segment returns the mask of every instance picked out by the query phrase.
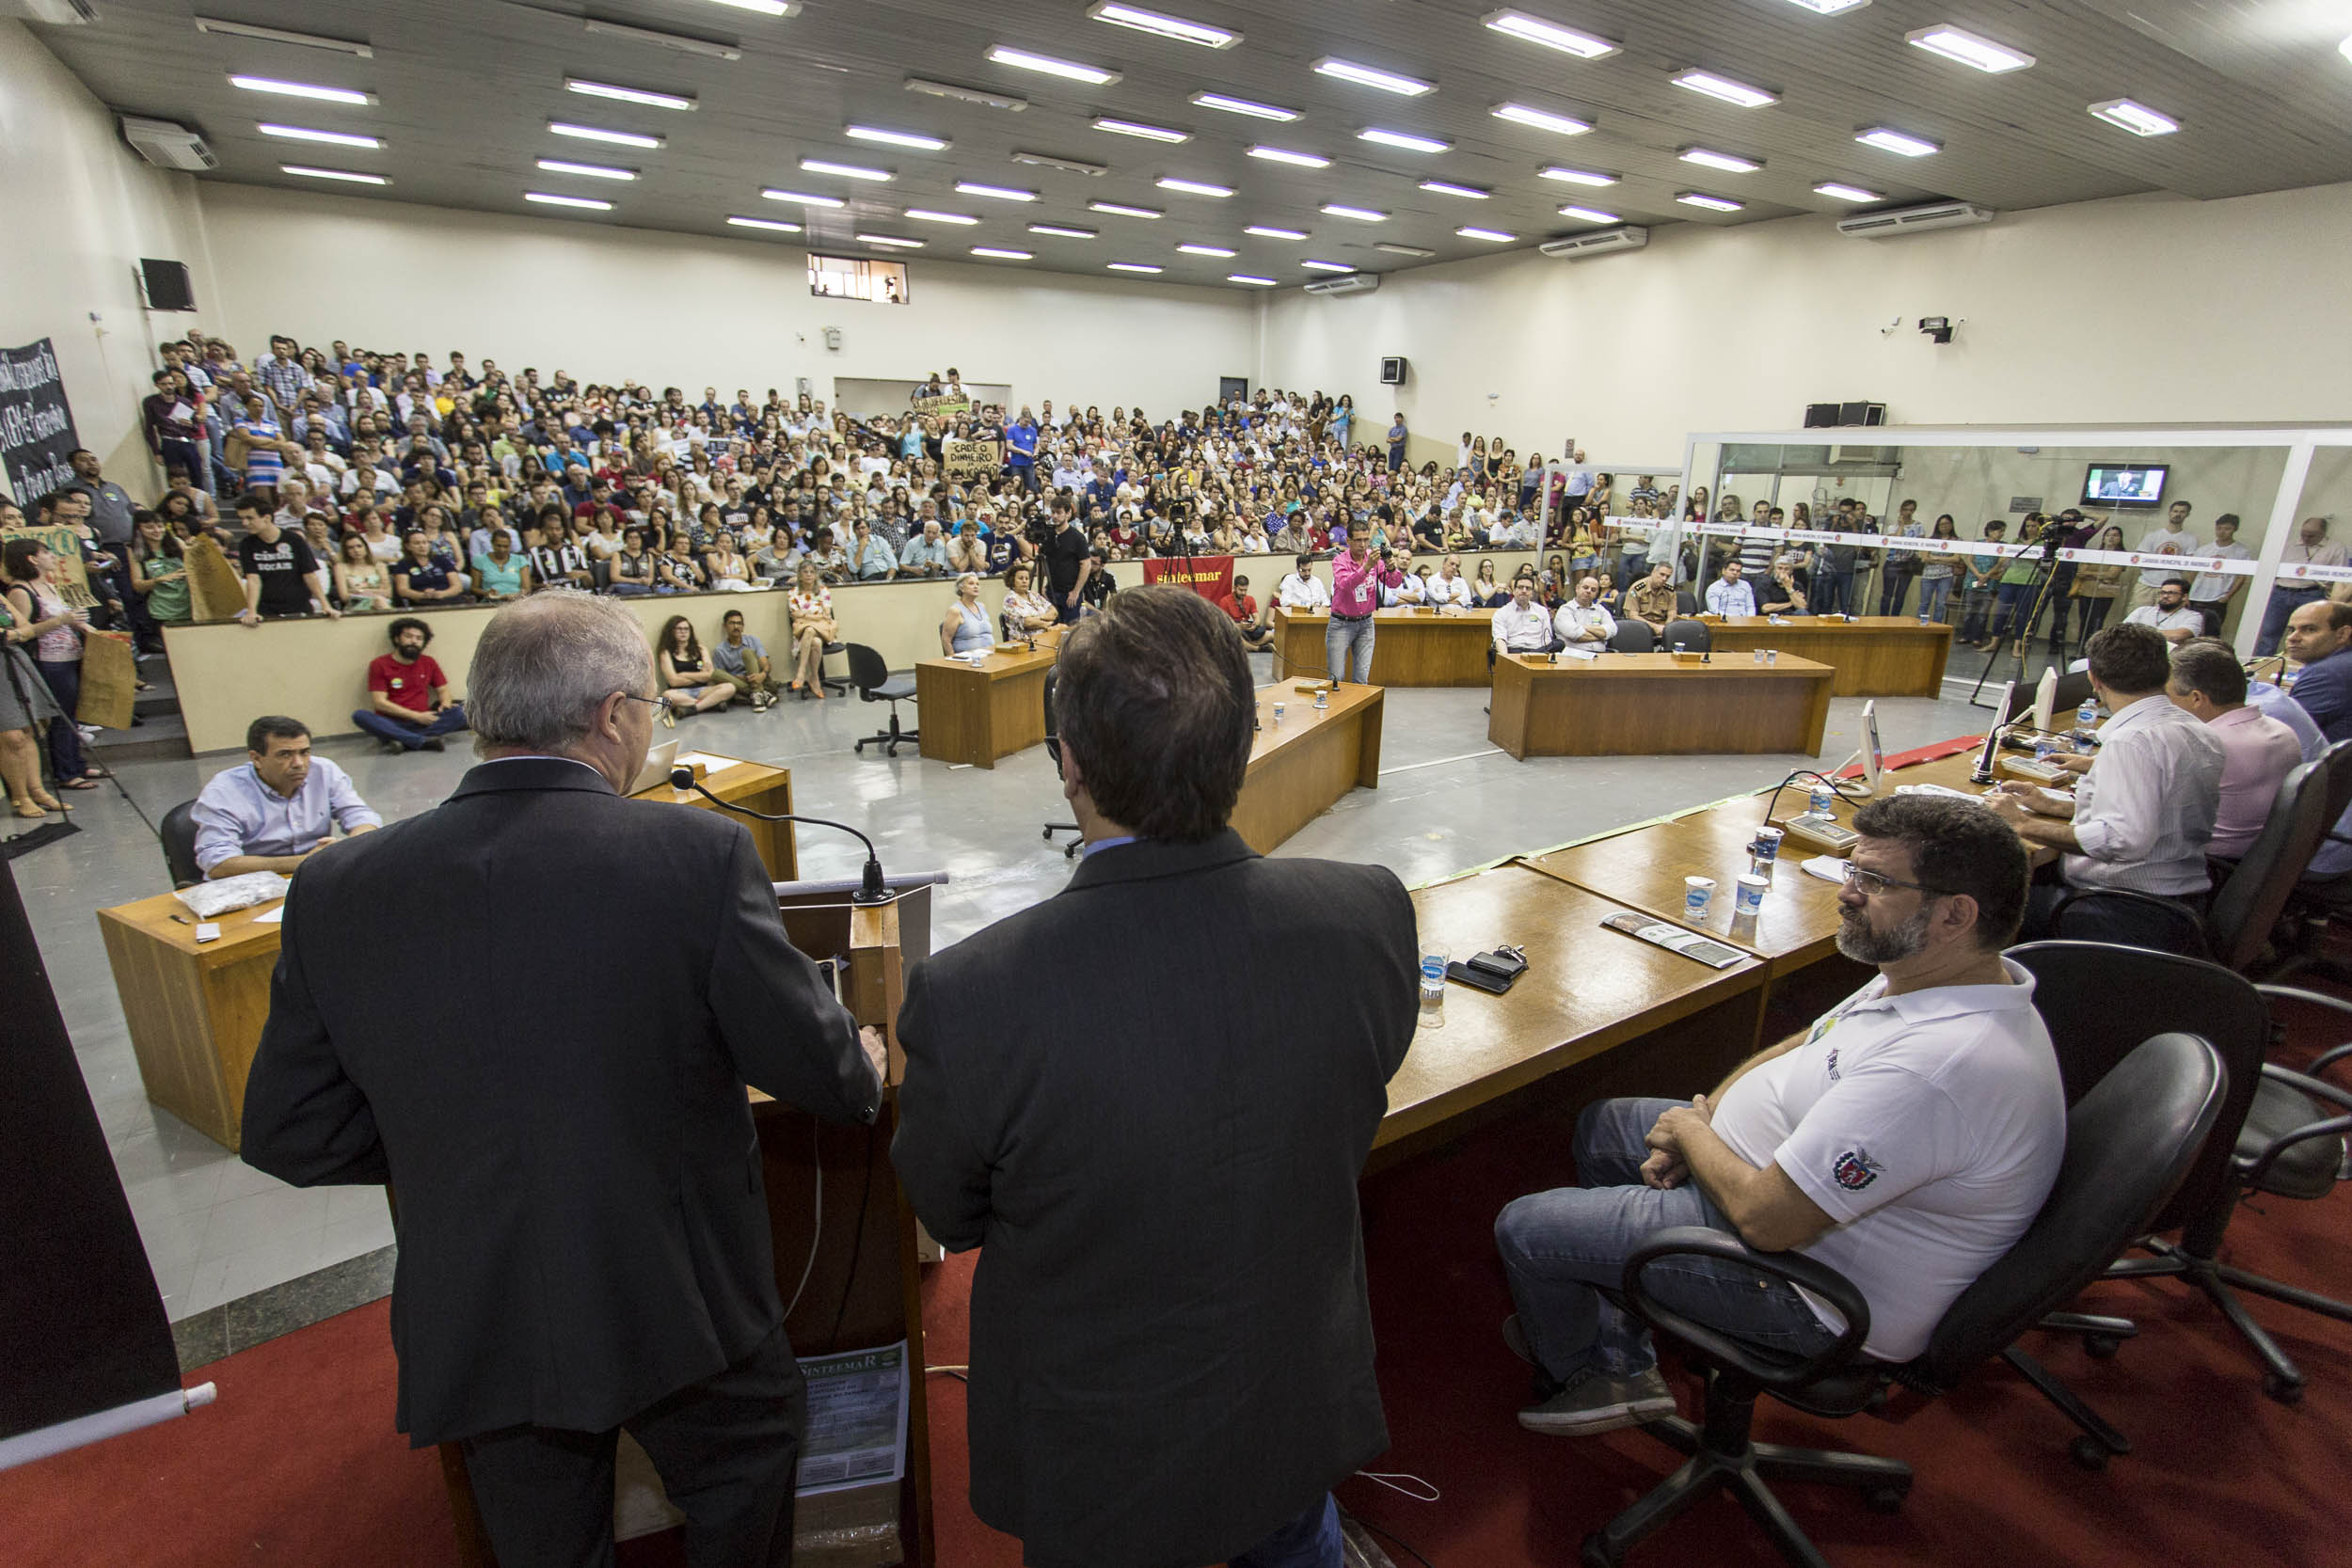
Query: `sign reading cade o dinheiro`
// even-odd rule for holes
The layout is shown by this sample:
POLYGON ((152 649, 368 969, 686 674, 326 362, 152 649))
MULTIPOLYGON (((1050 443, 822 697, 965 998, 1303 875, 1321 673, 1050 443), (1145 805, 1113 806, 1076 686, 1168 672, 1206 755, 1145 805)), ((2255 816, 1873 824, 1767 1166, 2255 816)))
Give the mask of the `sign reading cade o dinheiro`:
POLYGON ((942 462, 944 476, 949 483, 969 483, 993 477, 1004 469, 1005 451, 1002 441, 950 441, 943 442, 942 462))
POLYGON ((0 469, 5 471, 8 492, 25 504, 72 480, 68 455, 80 445, 51 341, 44 339, 28 345, 0 351, 0 469))

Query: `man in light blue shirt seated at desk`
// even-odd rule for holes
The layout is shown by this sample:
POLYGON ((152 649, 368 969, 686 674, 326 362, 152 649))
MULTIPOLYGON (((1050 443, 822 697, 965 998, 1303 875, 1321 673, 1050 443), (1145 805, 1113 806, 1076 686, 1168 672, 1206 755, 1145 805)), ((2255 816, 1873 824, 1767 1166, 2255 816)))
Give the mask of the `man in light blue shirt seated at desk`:
POLYGON ((1752 617, 1757 614, 1753 588, 1742 579, 1742 563, 1736 558, 1725 561, 1718 580, 1706 590, 1706 605, 1709 612, 1726 618, 1752 617))
POLYGON ((348 775, 336 763, 312 756, 310 731, 300 721, 279 715, 256 719, 247 731, 248 764, 218 773, 206 784, 193 808, 198 830, 193 851, 199 867, 209 880, 262 870, 291 875, 309 855, 331 843, 336 826, 351 836, 381 827, 381 817, 360 798, 348 775))

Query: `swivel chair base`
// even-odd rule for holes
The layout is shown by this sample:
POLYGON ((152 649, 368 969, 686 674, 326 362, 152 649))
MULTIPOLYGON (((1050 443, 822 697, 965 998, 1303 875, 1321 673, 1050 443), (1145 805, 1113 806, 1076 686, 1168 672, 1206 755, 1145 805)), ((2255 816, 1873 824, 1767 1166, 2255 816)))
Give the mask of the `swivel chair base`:
POLYGON ((895 709, 890 718, 888 730, 854 741, 853 751, 861 754, 865 746, 869 743, 879 745, 886 756, 895 758, 899 744, 919 744, 919 729, 901 729, 895 709))
POLYGON ((2302 1396, 2307 1377, 2272 1338, 2249 1313, 2235 1292, 2242 1290, 2342 1322, 2352 1323, 2352 1305, 2264 1276, 2155 1238, 2146 1238, 2137 1244, 2154 1256, 2119 1260, 2106 1272, 2109 1278, 2183 1277, 2203 1291, 2249 1345, 2264 1367, 2264 1394, 2283 1404, 2296 1405, 2302 1396))

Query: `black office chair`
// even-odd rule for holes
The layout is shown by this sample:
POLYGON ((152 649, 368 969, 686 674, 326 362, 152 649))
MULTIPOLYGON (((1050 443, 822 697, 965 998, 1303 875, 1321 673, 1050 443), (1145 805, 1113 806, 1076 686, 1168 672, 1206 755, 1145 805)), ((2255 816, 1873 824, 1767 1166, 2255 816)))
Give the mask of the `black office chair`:
POLYGON ((194 886, 205 879, 195 857, 196 822, 194 815, 195 800, 174 805, 163 816, 158 830, 172 885, 175 890, 194 886))
POLYGON ((1711 630, 1707 623, 1685 617, 1670 621, 1658 639, 1659 645, 1669 649, 1678 642, 1692 652, 1711 652, 1711 630))
POLYGON ((915 698, 916 684, 912 677, 891 677, 882 656, 869 645, 845 644, 850 679, 862 702, 887 702, 890 705, 889 730, 855 741, 853 749, 861 755, 865 745, 871 743, 881 746, 885 755, 895 758, 899 743, 919 743, 919 730, 900 728, 897 704, 915 698))
POLYGON ((830 641, 825 644, 818 671, 820 687, 826 691, 838 694, 846 694, 853 682, 850 677, 830 675, 824 673, 822 658, 845 652, 849 645, 841 641, 830 641))
MULTIPOLYGON (((1048 670, 1043 683, 1044 724, 1044 744, 1055 768, 1057 779, 1061 776, 1061 753, 1055 711, 1055 697, 1057 676, 1056 672, 1048 670)), ((1082 840, 1075 836, 1082 831, 1076 823, 1050 822, 1043 824, 1042 837, 1049 845, 1057 832, 1069 832, 1074 836, 1064 851, 1066 859, 1074 859, 1082 847, 1082 840)))
POLYGON ((1657 644, 1657 635, 1646 622, 1630 619, 1616 620, 1614 630, 1607 644, 1612 651, 1626 653, 1646 653, 1654 651, 1657 644))
POLYGON ((1677 588, 1677 606, 1678 613, 1683 616, 1692 616, 1698 613, 1700 607, 1699 601, 1693 592, 1686 587, 1677 588))
POLYGON ((1788 1560, 1813 1568, 1825 1562, 1767 1484, 1774 1477, 1858 1487, 1874 1512, 1897 1510, 1914 1479, 1909 1465, 1879 1457, 1752 1442, 1755 1400, 1765 1391, 1816 1416, 1849 1417, 1866 1408, 1890 1380, 1930 1398, 1953 1386, 2100 1275, 2120 1247, 2145 1227, 2187 1170, 2221 1111, 2225 1073, 2214 1048, 2190 1034, 2167 1033, 2145 1041, 2069 1109, 2064 1162, 2050 1195, 2025 1235, 1949 1306, 1922 1354, 1899 1366, 1870 1361, 1860 1354, 1870 1321, 1866 1298, 1846 1276, 1797 1252, 1756 1255, 1727 1232, 1694 1226, 1662 1229, 1627 1261, 1622 1290, 1626 1308, 1684 1345, 1707 1382, 1703 1425, 1674 1417, 1644 1428, 1691 1458, 1676 1474, 1583 1541, 1581 1560, 1596 1568, 1620 1564, 1628 1550, 1705 1495, 1728 1487, 1788 1560), (1743 1265, 1764 1279, 1779 1279, 1813 1292, 1845 1319, 1846 1330, 1830 1348, 1804 1360, 1751 1346, 1650 1301, 1641 1288, 1648 1265, 1675 1256, 1697 1256, 1743 1265))

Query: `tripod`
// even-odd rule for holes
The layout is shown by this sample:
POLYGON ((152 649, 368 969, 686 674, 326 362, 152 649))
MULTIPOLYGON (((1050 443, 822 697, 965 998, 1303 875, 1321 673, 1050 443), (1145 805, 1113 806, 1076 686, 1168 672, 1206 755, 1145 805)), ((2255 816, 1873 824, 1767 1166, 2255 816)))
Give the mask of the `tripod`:
MULTIPOLYGON (((2033 594, 2023 627, 2015 632, 2012 644, 2016 651, 2009 656, 2014 660, 2013 679, 2022 684, 2026 674, 2026 654, 2056 578, 2057 551, 2061 541, 2055 529, 2045 527, 2040 552, 2041 557, 2034 566, 2031 583, 2033 594)), ((2005 654, 1999 637, 1995 641, 1967 699, 1972 705, 1991 707, 1980 700, 1983 687, 2005 654)))

